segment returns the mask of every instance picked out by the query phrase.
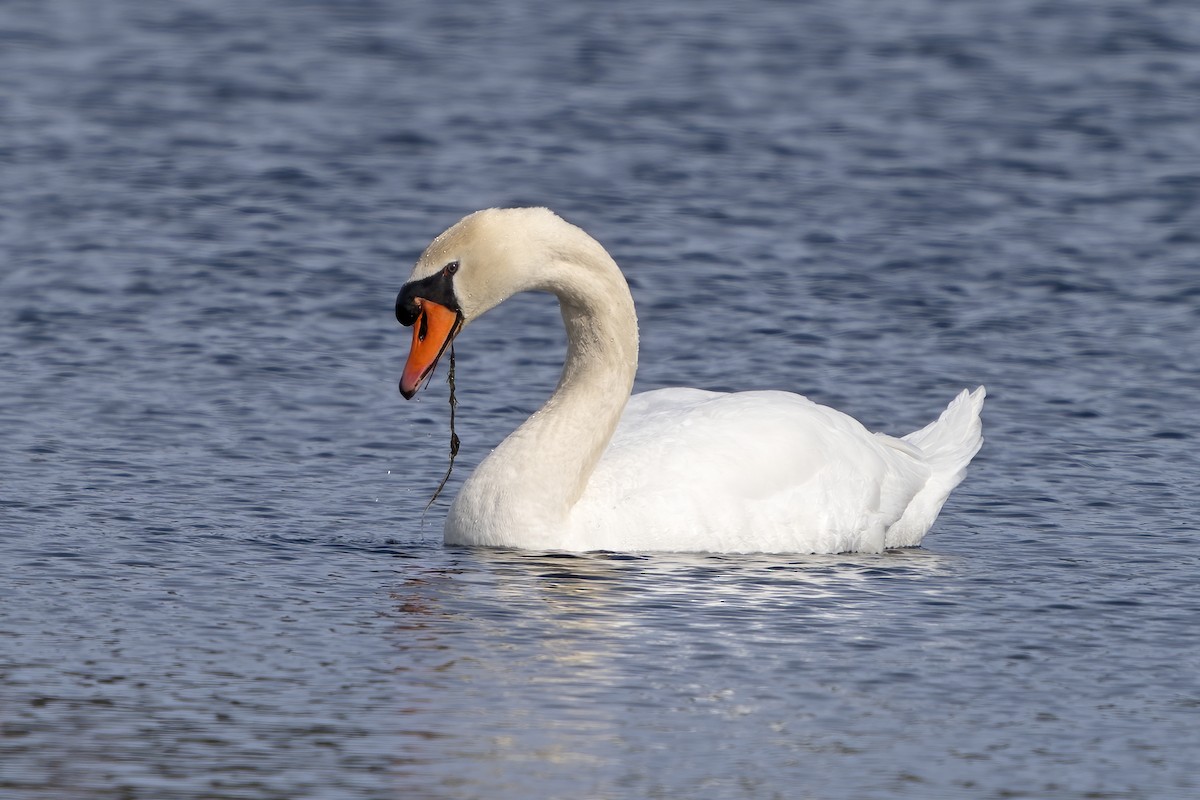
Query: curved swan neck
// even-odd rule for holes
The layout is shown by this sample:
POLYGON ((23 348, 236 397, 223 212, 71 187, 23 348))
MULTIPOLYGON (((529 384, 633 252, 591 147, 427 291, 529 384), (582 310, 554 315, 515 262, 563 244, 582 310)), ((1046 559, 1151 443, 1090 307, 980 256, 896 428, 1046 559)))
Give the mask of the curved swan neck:
POLYGON ((569 268, 563 269, 563 280, 547 287, 558 299, 567 336, 568 350, 559 383, 548 405, 568 392, 590 391, 612 400, 618 409, 623 409, 633 385, 638 356, 638 334, 636 316, 628 286, 615 263, 605 254, 610 269, 589 273, 569 268))
POLYGON ((568 518, 612 437, 631 392, 637 367, 638 337, 636 316, 629 288, 615 262, 596 241, 574 227, 570 239, 557 242, 549 259, 536 267, 537 278, 529 288, 553 293, 558 298, 569 344, 561 377, 550 399, 498 447, 478 468, 461 492, 447 524, 448 532, 454 527, 479 529, 481 525, 495 532, 493 544, 506 544, 503 531, 516 530, 527 536, 540 530, 546 547, 563 547, 568 528, 568 518), (512 476, 521 476, 515 489, 512 476))
POLYGON ((542 488, 547 498, 568 508, 577 501, 612 436, 632 390, 638 360, 638 336, 636 316, 629 288, 617 265, 600 246, 588 237, 589 247, 562 257, 548 273, 544 288, 557 296, 567 336, 567 354, 558 385, 547 403, 514 434, 527 442, 528 454, 554 471, 542 488))

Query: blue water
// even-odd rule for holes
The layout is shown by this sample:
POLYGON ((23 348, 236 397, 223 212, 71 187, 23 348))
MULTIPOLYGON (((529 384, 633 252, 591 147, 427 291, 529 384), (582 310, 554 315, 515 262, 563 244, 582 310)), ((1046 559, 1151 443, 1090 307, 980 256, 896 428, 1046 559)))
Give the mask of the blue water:
MULTIPOLYGON (((416 798, 1186 798, 1200 796, 1200 533, 1195 496, 1200 471, 1200 4, 1090 0, 569 3, 366 0, 6 0, 0 15, 0 792, 12 800, 323 800, 416 798), (986 383, 985 447, 921 548, 870 556, 583 555, 444 549, 439 538, 446 499, 421 516, 447 461, 447 387, 439 380, 411 404, 395 391, 409 336, 392 320, 393 297, 429 238, 476 207, 545 203, 597 236, 628 273, 644 342, 638 387, 789 388, 849 412, 874 429, 901 434, 927 423, 960 388, 986 383)), ((458 340, 459 462, 447 495, 554 387, 565 346, 552 300, 517 297, 458 340)))

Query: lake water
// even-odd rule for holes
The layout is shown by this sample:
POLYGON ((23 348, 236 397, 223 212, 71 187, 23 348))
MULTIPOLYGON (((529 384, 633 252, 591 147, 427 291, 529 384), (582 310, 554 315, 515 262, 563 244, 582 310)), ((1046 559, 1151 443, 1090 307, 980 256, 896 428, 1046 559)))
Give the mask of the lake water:
MULTIPOLYGON (((1196 500, 1200 463, 1200 4, 1084 0, 579 3, 337 0, 6 0, 0 13, 0 796, 14 800, 388 800, 399 798, 1184 798, 1200 796, 1200 533, 1196 500), (421 515, 447 463, 447 389, 440 377, 411 404, 395 391, 409 336, 392 318, 393 297, 429 238, 476 207, 547 204, 597 236, 627 271, 639 309, 644 344, 638 386, 794 389, 897 435, 926 424, 960 388, 987 384, 986 445, 921 548, 870 556, 575 555, 442 548, 443 500, 421 515)), ((448 498, 475 464, 550 393, 562 362, 563 332, 551 298, 519 297, 470 328, 457 342, 460 456, 448 498)))

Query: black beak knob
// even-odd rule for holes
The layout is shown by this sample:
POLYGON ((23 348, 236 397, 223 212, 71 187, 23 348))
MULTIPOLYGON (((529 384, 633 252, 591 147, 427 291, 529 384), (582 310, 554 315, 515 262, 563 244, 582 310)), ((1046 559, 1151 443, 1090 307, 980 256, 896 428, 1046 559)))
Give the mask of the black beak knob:
POLYGON ((419 317, 419 311, 415 294, 411 289, 410 285, 406 284, 397 295, 395 310, 395 314, 399 323, 407 327, 413 325, 419 317))

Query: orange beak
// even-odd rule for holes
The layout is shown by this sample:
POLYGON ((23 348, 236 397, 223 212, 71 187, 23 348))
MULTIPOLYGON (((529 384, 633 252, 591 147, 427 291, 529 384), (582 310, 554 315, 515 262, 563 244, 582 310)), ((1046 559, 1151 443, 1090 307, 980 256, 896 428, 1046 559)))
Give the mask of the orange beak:
POLYGON ((399 385, 400 392, 407 399, 411 399, 431 372, 445 349, 461 328, 462 320, 458 313, 442 305, 423 298, 417 298, 415 302, 419 310, 417 319, 413 326, 413 335, 411 349, 399 385))

